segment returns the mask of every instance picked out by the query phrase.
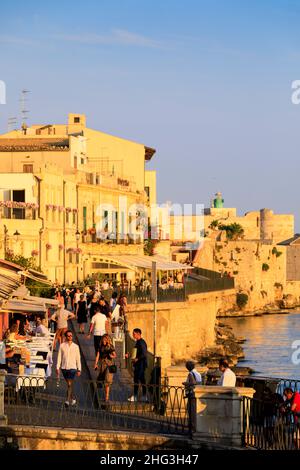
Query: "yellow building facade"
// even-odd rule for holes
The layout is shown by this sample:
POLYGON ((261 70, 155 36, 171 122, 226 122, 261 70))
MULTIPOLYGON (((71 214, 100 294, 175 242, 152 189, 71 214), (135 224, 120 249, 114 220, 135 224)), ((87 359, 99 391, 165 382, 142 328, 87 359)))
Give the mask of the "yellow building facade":
POLYGON ((67 125, 36 125, 0 135, 0 249, 36 259, 36 263, 51 280, 61 283, 66 283, 80 281, 93 274, 104 271, 102 267, 103 255, 143 254, 143 228, 138 223, 139 207, 150 207, 150 201, 156 203, 156 176, 153 170, 147 174, 146 163, 154 156, 155 150, 144 145, 87 128, 85 116, 80 114, 69 114, 67 125))
POLYGON ((271 209, 262 209, 258 211, 251 211, 242 216, 238 216, 236 208, 210 208, 204 210, 204 215, 170 215, 170 240, 176 242, 194 241, 201 240, 201 232, 207 236, 215 235, 216 229, 211 228, 211 223, 217 221, 218 223, 226 225, 234 223, 241 225, 244 230, 244 240, 267 241, 275 244, 294 236, 294 214, 275 214, 271 209))

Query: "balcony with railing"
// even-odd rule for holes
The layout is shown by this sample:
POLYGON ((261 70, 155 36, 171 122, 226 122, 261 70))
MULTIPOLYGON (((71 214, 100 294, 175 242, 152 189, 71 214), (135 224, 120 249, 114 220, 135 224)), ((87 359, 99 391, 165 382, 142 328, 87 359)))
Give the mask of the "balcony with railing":
POLYGON ((91 232, 87 231, 82 233, 82 240, 81 238, 82 243, 90 243, 106 245, 112 244, 123 245, 142 244, 144 241, 144 237, 138 234, 133 236, 124 235, 120 234, 110 234, 112 235, 107 234, 107 236, 99 237, 96 232, 91 232))
POLYGON ((134 178, 130 176, 123 176, 112 174, 107 173, 85 172, 78 170, 77 173, 78 182, 82 184, 95 185, 95 186, 100 185, 104 188, 123 191, 141 194, 147 201, 147 196, 143 188, 142 189, 138 189, 134 178))
POLYGON ((23 202, 9 201, 0 201, 0 219, 8 219, 31 220, 37 220, 38 206, 37 204, 23 202))

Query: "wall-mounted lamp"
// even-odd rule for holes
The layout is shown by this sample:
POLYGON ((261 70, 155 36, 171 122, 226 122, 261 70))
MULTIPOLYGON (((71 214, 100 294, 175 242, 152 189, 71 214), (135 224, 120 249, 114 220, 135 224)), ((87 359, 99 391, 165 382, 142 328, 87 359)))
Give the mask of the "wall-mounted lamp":
POLYGON ((13 235, 16 242, 18 242, 19 238, 20 234, 21 235, 18 231, 19 230, 16 230, 13 235))

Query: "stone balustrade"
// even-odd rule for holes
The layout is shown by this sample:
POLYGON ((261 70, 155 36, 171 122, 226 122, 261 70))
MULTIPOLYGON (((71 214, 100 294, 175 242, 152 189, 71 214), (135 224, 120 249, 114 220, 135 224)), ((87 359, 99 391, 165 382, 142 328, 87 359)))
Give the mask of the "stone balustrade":
POLYGON ((250 388, 212 386, 196 386, 194 392, 195 398, 191 400, 189 411, 191 415, 193 426, 193 435, 195 439, 200 439, 207 442, 216 443, 232 447, 242 447, 243 417, 243 396, 252 398, 255 390, 250 388))

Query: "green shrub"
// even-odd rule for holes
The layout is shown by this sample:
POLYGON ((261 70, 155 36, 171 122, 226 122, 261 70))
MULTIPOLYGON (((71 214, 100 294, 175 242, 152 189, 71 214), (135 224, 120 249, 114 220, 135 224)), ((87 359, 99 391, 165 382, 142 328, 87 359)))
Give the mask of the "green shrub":
POLYGON ((217 228, 218 228, 218 224, 219 224, 218 220, 214 220, 210 223, 209 228, 213 230, 217 228))
POLYGON ((247 294, 243 293, 237 293, 236 298, 236 302, 238 307, 241 309, 246 306, 247 302, 248 304, 248 299, 249 299, 247 294))
POLYGON ((233 223, 228 225, 224 224, 219 224, 218 228, 226 232, 227 239, 230 240, 236 240, 244 237, 244 230, 241 225, 236 223, 233 223))
POLYGON ((275 253, 276 257, 278 257, 282 255, 282 252, 278 251, 276 247, 273 247, 272 252, 273 256, 275 253))
POLYGON ((269 269, 269 265, 267 263, 263 263, 262 266, 262 271, 268 271, 269 269))

